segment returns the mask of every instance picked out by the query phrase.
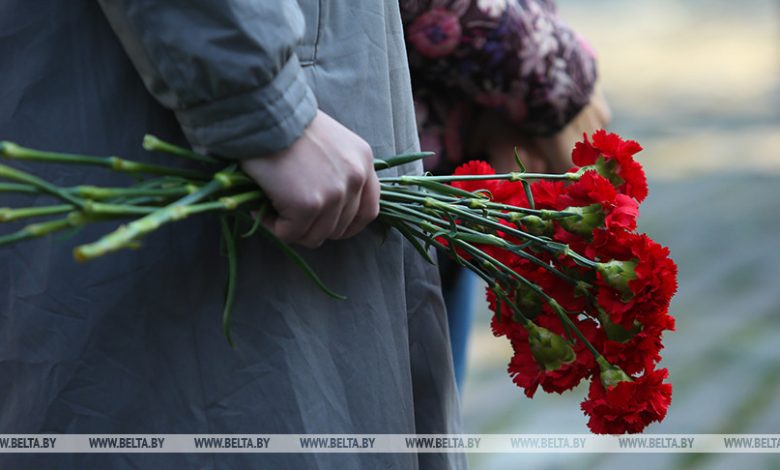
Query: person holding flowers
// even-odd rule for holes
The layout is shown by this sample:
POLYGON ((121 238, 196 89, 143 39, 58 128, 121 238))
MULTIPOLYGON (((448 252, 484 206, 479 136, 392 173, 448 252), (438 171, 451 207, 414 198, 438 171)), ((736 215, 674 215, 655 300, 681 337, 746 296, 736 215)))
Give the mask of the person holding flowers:
MULTIPOLYGON (((399 4, 381 1, 271 2, 244 0, 88 0, 32 2, 13 0, 0 7, 0 136, 23 145, 80 154, 117 155, 149 165, 163 165, 170 156, 142 153, 136 144, 146 132, 240 167, 273 199, 274 216, 265 220, 267 229, 284 241, 299 244, 298 252, 345 301, 328 297, 267 240, 260 237, 240 239, 232 349, 222 335, 221 318, 227 262, 220 250, 220 225, 214 216, 195 217, 145 239, 143 248, 78 266, 56 236, 0 249, 0 433, 451 433, 460 429, 444 311, 435 270, 397 233, 369 223, 378 212, 379 187, 371 159, 418 150, 418 144, 399 4)), ((466 459, 456 454, 126 454, 2 455, 2 468, 462 468, 466 459)), ((133 183, 133 178, 95 167, 79 170, 56 164, 37 175, 65 187, 90 182, 115 187, 133 183)), ((381 171, 380 177, 421 173, 419 161, 381 171)), ((179 174, 197 175, 203 163, 183 160, 176 163, 179 174)), ((99 227, 89 226, 66 242, 78 244, 93 239, 99 227)), ((1 207, 14 206, 21 196, 0 192, 1 207)))
MULTIPOLYGON (((354 12, 337 3, 273 8, 237 0, 229 4, 104 0, 56 15, 55 28, 42 29, 37 15, 5 25, 7 45, 24 45, 30 31, 47 33, 32 44, 30 59, 0 53, 17 66, 4 79, 11 99, 0 108, 0 130, 20 142, 0 141, 1 181, 0 275, 9 281, 0 290, 2 389, 0 431, 8 433, 311 433, 418 434, 458 432, 459 426, 445 320, 430 248, 435 247, 486 281, 494 335, 508 338, 513 350, 507 372, 530 398, 539 389, 559 393, 590 379, 590 393, 581 406, 593 433, 639 432, 665 416, 672 397, 666 370, 658 367, 663 333, 675 327, 668 308, 676 287, 676 267, 667 249, 635 229, 640 205, 648 193, 644 170, 634 159, 640 144, 600 130, 574 145, 572 169, 557 175, 524 170, 497 173, 487 162, 461 164, 451 176, 421 175, 406 71, 398 7, 386 3, 365 7, 363 39, 385 51, 356 47, 345 57, 344 44, 355 45, 354 12), (149 153, 135 153, 123 138, 142 129, 155 127, 165 140, 147 134, 142 145, 149 153), (72 254, 58 247, 57 232, 72 236, 72 254), (68 39, 94 38, 85 48, 65 48, 68 39), (77 93, 83 82, 95 85, 95 96, 77 93), (122 99, 122 121, 107 103, 122 99), (89 59, 94 68, 63 67, 89 59), (256 29, 258 18, 268 21, 266 29, 256 29), (175 144, 187 139, 196 150, 175 144), (70 256, 89 265, 75 267, 70 256), (378 213, 379 223, 364 226, 378 213)), ((6 466, 125 468, 143 466, 362 468, 463 468, 462 454, 390 454, 121 454, 3 455, 6 466)))

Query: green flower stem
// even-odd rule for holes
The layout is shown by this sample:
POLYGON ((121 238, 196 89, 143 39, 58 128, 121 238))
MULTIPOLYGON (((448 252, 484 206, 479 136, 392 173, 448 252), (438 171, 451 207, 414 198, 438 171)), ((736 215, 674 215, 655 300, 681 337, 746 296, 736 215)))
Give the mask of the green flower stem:
POLYGON ((596 361, 601 371, 600 378, 605 387, 610 388, 621 382, 629 382, 633 381, 633 378, 625 373, 622 369, 608 362, 603 356, 598 356, 596 361))
MULTIPOLYGON (((502 275, 501 270, 481 256, 472 254, 478 259, 482 259, 485 268, 484 270, 479 266, 469 260, 461 260, 463 265, 482 278, 499 298, 513 310, 523 326, 527 326, 533 322, 511 301, 502 287, 495 282, 495 274, 502 275), (493 275, 486 272, 487 268, 493 271, 493 275)), ((437 241, 432 242, 441 249, 445 250, 448 248, 437 241)), ((422 238, 427 239, 423 233, 422 238)), ((475 250, 480 253, 485 254, 479 250, 475 250)))
MULTIPOLYGON (((387 178, 379 178, 380 184, 387 188, 398 189, 403 189, 407 191, 414 191, 414 188, 420 187, 433 193, 439 195, 445 195, 463 198, 475 198, 475 194, 453 186, 448 184, 441 183, 433 181, 429 181, 421 180, 419 184, 413 185, 403 185, 396 183, 386 181, 387 178)), ((484 199, 487 201, 489 200, 489 192, 483 191, 476 197, 484 199)), ((391 179, 398 179, 396 178, 388 178, 391 179)))
MULTIPOLYGON (((500 238, 482 233, 465 226, 460 225, 456 227, 458 233, 459 239, 472 242, 492 245, 501 247, 539 266, 573 285, 577 285, 578 281, 531 254, 523 250, 531 242, 521 245, 515 245, 500 238), (471 238, 467 239, 470 234, 471 238)), ((415 210, 406 206, 383 200, 380 203, 380 207, 384 206, 406 214, 412 217, 405 218, 407 222, 419 224, 422 220, 440 224, 447 224, 447 221, 415 210)), ((430 232, 435 232, 444 228, 436 227, 430 232)))
POLYGON ((11 244, 33 238, 39 237, 58 231, 65 229, 71 226, 69 223, 67 218, 25 226, 26 227, 14 233, 0 236, 0 246, 11 244))
POLYGON ((474 257, 480 257, 509 274, 544 298, 555 311, 564 325, 569 330, 574 331, 575 335, 580 339, 597 360, 602 356, 588 340, 577 326, 573 322, 560 304, 554 299, 547 294, 537 285, 529 281, 489 255, 461 241, 455 240, 458 245, 465 250, 470 252, 474 257))
MULTIPOLYGON (((264 197, 262 191, 251 191, 244 193, 222 197, 216 201, 184 207, 181 212, 181 216, 184 217, 202 212, 217 210, 233 211, 240 205, 250 201, 258 200, 264 197)), ((159 207, 149 206, 136 206, 128 204, 109 204, 87 200, 83 210, 85 214, 122 216, 143 215, 150 214, 160 209, 159 207)), ((27 218, 61 214, 77 209, 68 203, 54 206, 27 207, 15 209, 5 207, 0 209, 0 222, 10 222, 21 219, 27 218)))
MULTIPOLYGON (((451 235, 447 233, 446 226, 447 222, 440 219, 432 218, 436 223, 445 224, 445 227, 433 226, 428 226, 427 229, 440 229, 441 236, 447 239, 452 244, 459 246, 476 258, 480 259, 501 270, 526 285, 537 293, 547 299, 551 299, 540 287, 524 278, 523 276, 496 260, 486 253, 480 250, 457 236, 461 234, 451 235)), ((436 241, 434 237, 426 235, 423 240, 428 243, 434 244, 445 250, 450 248, 436 241)), ((405 217, 395 217, 410 223, 415 223, 415 217, 411 216, 405 217)), ((420 219, 426 219, 431 220, 431 216, 424 214, 415 214, 420 219)), ((491 242, 495 240, 486 238, 478 240, 477 243, 491 242)), ((426 230, 425 221, 419 224, 423 230, 426 230)), ((388 206, 397 209, 403 208, 403 206, 388 206)), ((387 216, 393 217, 395 215, 391 213, 387 216)), ((492 238, 503 241, 497 237, 492 238)), ((484 236, 486 234, 479 234, 484 236)))
POLYGON ((143 148, 148 151, 157 151, 179 156, 204 163, 215 164, 219 164, 220 161, 210 156, 204 155, 162 140, 155 136, 150 134, 144 135, 143 144, 143 148))
MULTIPOLYGON (((409 240, 416 243, 419 240, 437 247, 441 250, 446 251, 450 248, 434 239, 432 240, 429 236, 418 227, 419 220, 411 216, 395 212, 394 207, 384 207, 380 212, 380 217, 386 218, 388 224, 402 232, 408 238, 410 235, 416 238, 409 240)), ((495 284, 495 281, 479 267, 469 261, 459 257, 457 261, 463 264, 473 271, 489 284, 495 284)), ((380 204, 384 204, 383 200, 380 204)))
POLYGON ((460 216, 464 220, 469 220, 483 226, 496 229, 512 235, 519 238, 522 238, 536 242, 541 246, 552 253, 570 257, 581 264, 590 268, 594 268, 599 264, 575 252, 567 245, 556 242, 530 234, 526 232, 504 225, 486 218, 455 207, 443 205, 438 201, 432 199, 426 203, 428 207, 441 209, 460 216))
MULTIPOLYGON (((112 204, 101 203, 87 200, 83 210, 84 214, 121 216, 144 215, 149 214, 159 209, 159 207, 112 204)), ((0 222, 9 222, 25 218, 29 218, 52 215, 56 215, 73 211, 78 209, 72 205, 57 205, 53 206, 41 206, 15 209, 9 208, 0 208, 0 222)))
POLYGON ((57 163, 90 165, 103 167, 118 172, 137 174, 169 175, 200 180, 210 180, 210 174, 199 171, 137 162, 114 156, 106 157, 99 157, 41 151, 23 147, 8 141, 1 141, 0 146, 0 155, 11 159, 57 163))
POLYGON ((235 345, 231 335, 231 322, 233 307, 236 295, 236 284, 238 272, 238 258, 235 227, 231 229, 224 214, 219 217, 222 234, 222 240, 224 244, 228 260, 228 274, 222 320, 223 333, 229 345, 234 348, 235 345))
POLYGON ((492 220, 460 208, 446 205, 432 199, 430 199, 424 202, 425 207, 442 210, 460 216, 465 220, 469 220, 478 224, 514 235, 514 236, 536 242, 543 246, 547 246, 551 241, 508 226, 504 225, 492 220))
POLYGON ((579 180, 581 175, 577 173, 551 174, 533 173, 511 172, 511 173, 488 175, 460 175, 438 176, 406 176, 382 178, 381 182, 402 184, 407 185, 423 185, 427 182, 437 182, 446 183, 460 181, 507 180, 505 181, 515 182, 527 179, 562 180, 574 181, 579 180))
POLYGON ((402 154, 382 159, 374 159, 374 169, 377 171, 401 165, 434 155, 434 152, 414 152, 412 153, 402 154))
POLYGON ((195 184, 186 184, 181 186, 165 188, 117 188, 86 186, 79 186, 67 189, 68 192, 87 199, 96 200, 106 200, 118 198, 137 197, 149 197, 153 198, 164 197, 172 197, 183 196, 194 192, 200 187, 195 184))
POLYGON ((451 197, 429 192, 412 191, 405 188, 400 188, 387 185, 381 185, 381 192, 383 196, 403 200, 421 202, 425 202, 426 198, 432 198, 439 201, 452 204, 458 206, 464 206, 473 209, 483 209, 492 210, 493 215, 500 214, 496 211, 504 211, 512 213, 520 213, 532 215, 536 215, 546 220, 568 217, 573 216, 577 216, 577 214, 561 211, 531 209, 491 202, 487 199, 475 198, 472 194, 470 198, 463 198, 451 197))
POLYGON ((262 199, 265 197, 262 191, 256 190, 235 195, 222 197, 217 200, 199 204, 186 206, 182 207, 178 217, 183 218, 199 213, 211 211, 232 211, 237 209, 241 205, 253 201, 262 199))
POLYGON ((4 178, 34 187, 41 192, 50 194, 58 198, 64 202, 71 204, 79 208, 83 208, 85 201, 70 194, 58 187, 46 181, 28 173, 0 164, 0 178, 4 178))
POLYGON ((549 303, 565 326, 566 326, 568 331, 573 331, 593 355, 598 362, 603 357, 599 351, 592 345, 577 326, 573 322, 569 316, 558 302, 552 299, 549 303))
POLYGON ((38 189, 33 185, 14 183, 0 183, 0 192, 30 193, 38 193, 38 189))
POLYGON ((73 211, 63 218, 29 225, 14 233, 2 236, 0 236, 0 246, 11 244, 25 240, 40 237, 69 228, 84 225, 94 219, 81 212, 73 211))
MULTIPOLYGON (((477 265, 468 260, 463 260, 463 265, 483 279, 489 287, 503 303, 507 305, 513 310, 521 325, 527 326, 533 322, 520 310, 515 303, 511 301, 503 288, 499 284, 495 282, 495 274, 501 274, 496 268, 491 266, 494 271, 494 275, 492 276, 477 265)), ((444 245, 438 242, 433 242, 442 249, 447 249, 444 245)), ((498 311, 496 311, 496 315, 498 316, 498 311)))
MULTIPOLYGON (((528 244, 519 245, 515 245, 497 237, 496 238, 503 241, 504 245, 499 245, 494 239, 476 240, 466 240, 461 236, 459 240, 500 246, 505 249, 543 268, 553 274, 575 286, 590 287, 587 283, 579 281, 546 263, 542 260, 523 250, 528 244)), ((430 222, 441 224, 447 224, 445 220, 439 219, 426 214, 417 212, 407 206, 400 205, 392 203, 388 204, 386 200, 381 202, 399 211, 414 215, 430 222)), ((476 236, 484 237, 487 235, 478 231, 462 225, 458 225, 456 230, 466 232, 476 236)), ((540 243, 543 247, 550 241, 531 236, 530 242, 540 243)), ((476 214, 473 219, 478 223, 487 219, 476 214)), ((492 226, 501 230, 508 227, 498 224, 498 227, 490 220, 492 226)), ((573 254, 579 256, 578 254, 567 249, 569 255, 573 254)), ((583 257, 584 261, 593 262, 583 257)), ((437 228, 444 230, 442 227, 437 228)))
MULTIPOLYGON (((146 188, 142 187, 122 188, 115 188, 88 186, 86 185, 63 189, 63 192, 72 195, 85 199, 98 200, 105 200, 130 197, 138 197, 142 196, 151 198, 170 197, 182 196, 194 192, 200 187, 196 184, 188 183, 180 186, 164 188, 146 188)), ((37 194, 43 192, 33 185, 28 184, 8 183, 0 183, 0 192, 13 192, 37 194)))
POLYGON ((149 206, 141 206, 103 203, 90 201, 87 201, 83 211, 88 214, 101 215, 124 216, 143 215, 150 214, 160 209, 159 207, 149 206))
MULTIPOLYGON (((534 323, 525 316, 520 308, 513 302, 511 300, 504 290, 496 285, 496 287, 492 289, 496 296, 515 313, 516 317, 519 317, 520 321, 519 323, 527 328, 534 323)), ((496 311, 496 315, 500 317, 496 311)))
MULTIPOLYGON (((531 322, 523 313, 508 297, 502 288, 495 281, 495 274, 501 275, 500 271, 495 270, 493 276, 485 272, 482 268, 468 260, 458 258, 458 262, 482 278, 498 297, 514 311, 519 319, 521 324, 527 325, 531 322)), ((397 222, 388 222, 397 229, 412 243, 417 247, 420 247, 419 241, 432 244, 442 250, 447 250, 449 248, 436 240, 431 240, 427 234, 416 228, 412 225, 407 225, 402 222, 410 219, 401 214, 394 214, 392 210, 386 210, 382 212, 382 216, 394 219, 398 219, 397 222)))
POLYGON ((20 219, 29 218, 52 215, 56 215, 69 212, 75 208, 71 205, 57 205, 53 206, 47 206, 31 207, 12 209, 14 208, 0 208, 0 222, 8 222, 15 221, 20 219))
POLYGON ((469 243, 457 239, 453 239, 452 242, 459 247, 473 256, 477 257, 497 268, 509 276, 513 278, 549 301, 555 301, 549 295, 545 293, 541 287, 530 281, 501 262, 497 260, 488 254, 478 249, 469 243))
POLYGON ((121 226, 113 232, 92 243, 79 246, 74 251, 74 257, 79 261, 86 261, 129 246, 138 239, 163 225, 187 216, 185 207, 196 203, 211 196, 216 193, 231 187, 231 179, 227 176, 236 170, 235 164, 214 175, 212 180, 195 192, 126 225, 121 226))

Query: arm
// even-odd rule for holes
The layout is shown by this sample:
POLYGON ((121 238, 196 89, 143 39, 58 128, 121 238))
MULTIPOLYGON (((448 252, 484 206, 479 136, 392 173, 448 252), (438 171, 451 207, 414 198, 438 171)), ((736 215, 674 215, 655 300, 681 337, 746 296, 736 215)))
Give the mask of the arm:
POLYGON ((299 136, 314 117, 317 106, 315 97, 305 80, 293 48, 303 35, 304 20, 296 2, 271 2, 196 0, 98 0, 108 19, 149 90, 162 104, 174 111, 188 139, 193 146, 228 158, 244 158, 268 153, 287 147, 299 136))
POLYGON ((316 248, 327 239, 348 237, 362 229, 378 212, 379 185, 373 169, 373 157, 369 144, 318 109, 315 97, 307 83, 294 50, 304 31, 303 15, 295 1, 274 2, 243 0, 99 0, 108 19, 149 90, 162 104, 174 111, 187 138, 194 147, 228 158, 242 159, 241 166, 263 189, 271 199, 277 215, 265 222, 282 240, 316 248))

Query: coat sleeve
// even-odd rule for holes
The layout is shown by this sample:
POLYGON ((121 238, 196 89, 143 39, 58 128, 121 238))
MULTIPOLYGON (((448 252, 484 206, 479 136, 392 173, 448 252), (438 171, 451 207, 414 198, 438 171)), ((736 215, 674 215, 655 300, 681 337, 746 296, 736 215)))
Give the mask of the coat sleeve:
POLYGON ((101 7, 149 91, 165 106, 174 111, 188 140, 196 149, 229 158, 244 158, 266 154, 289 146, 302 132, 315 115, 317 107, 315 96, 306 81, 294 49, 304 32, 304 18, 296 1, 275 2, 244 0, 99 0, 101 7))
POLYGON ((511 120, 519 130, 532 135, 550 135, 563 128, 589 101, 596 79, 595 59, 588 45, 557 16, 552 0, 513 0, 485 2, 474 0, 405 0, 402 4, 415 96, 424 100, 440 98, 450 102, 466 101, 498 112, 511 120))

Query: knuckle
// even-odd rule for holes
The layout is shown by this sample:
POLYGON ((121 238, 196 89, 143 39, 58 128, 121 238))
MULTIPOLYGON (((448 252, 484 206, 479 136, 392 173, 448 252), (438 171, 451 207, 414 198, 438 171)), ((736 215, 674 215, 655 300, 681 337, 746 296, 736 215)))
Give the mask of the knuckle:
POLYGON ((358 148, 358 154, 360 163, 362 167, 366 169, 373 168, 373 161, 374 157, 372 148, 367 142, 361 141, 358 148))
POLYGON ((373 152, 371 147, 368 143, 367 141, 361 139, 361 140, 358 147, 363 158, 373 158, 373 152))
POLYGON ((376 218, 373 211, 369 209, 363 209, 355 220, 353 226, 358 229, 361 230, 376 218))
POLYGON ((325 206, 326 202, 326 195, 321 192, 312 192, 303 199, 300 207, 303 212, 307 214, 311 214, 320 212, 325 206))
POLYGON ((297 233, 293 226, 285 225, 280 227, 275 231, 275 235, 280 239, 286 243, 296 242, 296 235, 297 233))
POLYGON ((318 248, 323 244, 323 240, 315 239, 307 239, 301 241, 300 244, 305 247, 310 249, 314 249, 318 248))
POLYGON ((366 210, 366 214, 365 214, 368 220, 368 222, 372 221, 377 218, 379 214, 380 208, 378 201, 376 203, 370 204, 368 208, 366 210))
POLYGON ((364 169, 360 166, 356 164, 352 164, 348 169, 345 176, 347 186, 351 188, 360 187, 363 185, 366 180, 366 175, 364 169))
POLYGON ((347 182, 341 182, 339 183, 335 183, 327 190, 325 194, 325 198, 328 203, 332 203, 341 201, 344 197, 347 192, 347 182))

